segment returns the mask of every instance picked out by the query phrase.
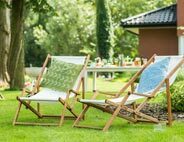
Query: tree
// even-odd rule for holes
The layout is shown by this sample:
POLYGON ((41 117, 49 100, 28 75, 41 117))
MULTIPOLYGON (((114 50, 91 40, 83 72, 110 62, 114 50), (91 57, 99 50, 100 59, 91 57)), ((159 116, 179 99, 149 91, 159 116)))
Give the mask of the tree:
POLYGON ((24 12, 24 0, 14 0, 12 1, 11 20, 11 38, 9 54, 8 63, 8 71, 10 78, 10 87, 11 89, 18 88, 22 88, 24 83, 24 61, 19 60, 19 58, 24 56, 23 39, 22 41, 23 37, 24 12))
POLYGON ((52 10, 50 6, 47 2, 46 0, 28 0, 30 1, 22 0, 12 0, 12 8, 11 13, 12 11, 11 18, 11 38, 9 55, 8 62, 8 70, 10 77, 10 88, 13 89, 18 88, 22 88, 24 83, 24 55, 23 38, 24 24, 25 14, 24 16, 25 10, 25 6, 27 10, 28 9, 32 9, 33 11, 40 12, 47 12, 51 10, 52 10))
POLYGON ((49 53, 55 55, 79 55, 90 54, 92 58, 96 56, 95 53, 96 40, 95 33, 95 5, 91 2, 85 2, 85 0, 71 0, 73 1, 63 0, 61 4, 61 0, 55 0, 51 3, 55 10, 55 15, 45 14, 34 14, 30 13, 25 23, 26 23, 25 41, 26 49, 26 65, 32 64, 37 66, 40 64, 37 59, 37 64, 35 58, 32 60, 33 55, 31 58, 32 53, 35 53, 35 55, 42 55, 36 58, 38 59, 42 56, 45 50, 49 53), (30 50, 32 51, 30 55, 30 50), (29 50, 29 55, 28 53, 29 50))
POLYGON ((4 0, 6 1, 1 1, 0 4, 0 82, 3 81, 1 82, 6 82, 7 80, 6 81, 7 64, 8 54, 10 43, 10 35, 11 37, 10 28, 10 17, 9 19, 10 14, 10 10, 7 5, 8 3, 9 5, 9 0, 4 0))
POLYGON ((96 0, 96 27, 97 45, 97 51, 98 55, 102 58, 109 59, 113 56, 113 31, 112 27, 111 14, 110 12, 108 0, 96 0))

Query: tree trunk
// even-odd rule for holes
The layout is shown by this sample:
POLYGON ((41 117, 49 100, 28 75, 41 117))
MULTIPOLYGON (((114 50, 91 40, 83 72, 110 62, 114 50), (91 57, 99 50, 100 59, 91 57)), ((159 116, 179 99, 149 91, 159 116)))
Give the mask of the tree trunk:
POLYGON ((14 88, 18 88, 16 87, 21 88, 22 88, 24 84, 24 64, 25 66, 24 61, 24 48, 22 48, 19 59, 16 71, 15 81, 14 81, 16 85, 14 88))
MULTIPOLYGON (((0 7, 0 85, 3 81, 3 83, 8 81, 6 77, 7 67, 8 53, 10 45, 10 35, 11 37, 10 30, 10 9, 6 7, 0 7)), ((9 3, 9 0, 3 0, 8 3, 9 3)))
POLYGON ((24 14, 23 16, 24 10, 24 0, 12 0, 11 26, 11 39, 9 56, 8 61, 8 70, 10 77, 10 89, 19 89, 23 87, 24 75, 23 76, 24 68, 23 61, 19 61, 22 60, 24 59, 22 58, 21 57, 21 52, 24 53, 22 44, 23 40, 23 32, 24 14), (19 73, 20 72, 22 73, 19 73))
POLYGON ((107 59, 111 59, 113 55, 113 33, 112 26, 111 15, 109 7, 108 0, 96 0, 96 27, 97 45, 97 50, 98 56, 100 56, 103 60, 103 58, 107 59))

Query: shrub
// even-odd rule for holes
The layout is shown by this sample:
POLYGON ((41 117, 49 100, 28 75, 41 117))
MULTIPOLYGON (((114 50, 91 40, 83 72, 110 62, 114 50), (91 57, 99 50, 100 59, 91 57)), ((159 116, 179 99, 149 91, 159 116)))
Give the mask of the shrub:
POLYGON ((176 111, 184 111, 184 80, 180 81, 177 81, 176 84, 175 82, 171 88, 171 92, 172 96, 171 101, 172 99, 171 103, 172 101, 172 109, 176 111))
POLYGON ((176 111, 184 111, 184 70, 180 70, 173 85, 172 85, 170 90, 172 95, 171 101, 172 105, 172 109, 176 111))

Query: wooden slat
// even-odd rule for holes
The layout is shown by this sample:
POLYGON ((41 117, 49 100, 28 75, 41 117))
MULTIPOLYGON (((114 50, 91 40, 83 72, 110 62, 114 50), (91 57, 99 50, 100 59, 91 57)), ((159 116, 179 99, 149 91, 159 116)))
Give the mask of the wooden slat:
POLYGON ((26 125, 39 126, 58 126, 58 124, 56 123, 37 123, 31 122, 33 123, 29 122, 15 122, 15 125, 26 125))
POLYGON ((19 102, 18 108, 17 108, 15 116, 13 120, 13 124, 14 126, 16 122, 17 122, 19 115, 22 104, 23 103, 19 102))
POLYGON ((145 119, 137 119, 137 122, 141 122, 150 123, 156 123, 156 124, 158 123, 145 119))
POLYGON ((46 60, 45 60, 40 73, 34 87, 31 93, 31 95, 34 95, 36 91, 39 91, 39 87, 40 83, 42 77, 46 67, 49 61, 50 58, 51 60, 51 57, 49 53, 46 58, 46 60))
MULTIPOLYGON (((88 104, 88 105, 101 110, 104 112, 106 112, 110 114, 113 114, 115 112, 110 110, 111 109, 108 109, 105 107, 98 105, 92 104, 88 104)), ((133 118, 123 115, 119 113, 116 115, 121 118, 123 118, 127 120, 132 122, 136 122, 137 121, 133 118)))
POLYGON ((78 116, 77 115, 70 106, 67 102, 67 100, 64 101, 63 99, 59 98, 59 102, 64 105, 66 104, 66 109, 70 111, 77 119, 78 116))
POLYGON ((93 129, 102 130, 104 128, 92 126, 86 125, 74 125, 74 127, 83 128, 88 128, 93 129))
POLYGON ((115 96, 117 94, 114 92, 108 92, 98 91, 98 93, 99 93, 111 96, 115 96))
POLYGON ((157 123, 159 123, 159 120, 150 116, 140 112, 136 112, 136 116, 137 115, 151 121, 157 123))
POLYGON ((74 126, 78 125, 79 122, 83 117, 89 108, 89 105, 85 105, 85 107, 84 108, 75 121, 72 127, 76 127, 74 126))
POLYGON ((135 93, 132 94, 139 96, 148 97, 152 98, 150 97, 154 97, 149 94, 142 94, 133 92, 135 93))
POLYGON ((20 100, 19 96, 18 98, 17 96, 17 100, 21 102, 23 104, 30 110, 40 118, 43 116, 35 109, 29 104, 24 101, 20 100))
MULTIPOLYGON (((136 102, 133 102, 132 107, 132 108, 135 112, 136 108, 136 102)), ((134 112, 133 114, 133 118, 136 120, 137 120, 137 116, 134 112)))
MULTIPOLYGON (((53 118, 53 117, 58 118, 62 117, 60 116, 62 115, 51 115, 43 114, 42 117, 53 118)), ((64 119, 76 119, 76 117, 72 116, 65 116, 64 119)))
POLYGON ((172 116, 171 103, 171 97, 170 88, 169 79, 166 79, 166 88, 167 100, 167 104, 168 118, 168 125, 171 126, 172 124, 172 116))

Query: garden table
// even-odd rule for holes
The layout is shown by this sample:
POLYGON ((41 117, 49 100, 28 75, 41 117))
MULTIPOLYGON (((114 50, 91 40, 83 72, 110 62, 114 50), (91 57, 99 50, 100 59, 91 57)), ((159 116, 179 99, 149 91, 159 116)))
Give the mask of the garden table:
POLYGON ((111 73, 118 72, 136 72, 141 69, 141 66, 112 66, 98 67, 94 66, 96 67, 87 67, 86 73, 85 76, 85 90, 87 90, 87 84, 88 74, 91 72, 93 75, 93 90, 96 90, 97 89, 96 85, 96 81, 97 73, 100 72, 113 72, 111 73))

